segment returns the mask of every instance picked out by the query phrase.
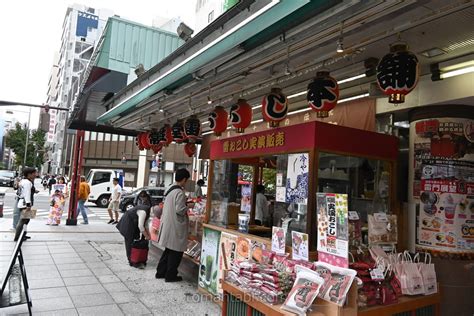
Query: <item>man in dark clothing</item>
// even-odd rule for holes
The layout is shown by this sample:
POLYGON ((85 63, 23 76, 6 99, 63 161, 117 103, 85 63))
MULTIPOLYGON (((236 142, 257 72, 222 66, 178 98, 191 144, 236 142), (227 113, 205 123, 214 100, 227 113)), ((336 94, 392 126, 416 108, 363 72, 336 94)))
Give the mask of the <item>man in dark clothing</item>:
POLYGON ((49 180, 48 179, 48 183, 49 195, 51 195, 52 186, 55 184, 56 184, 56 178, 55 176, 51 176, 49 180))

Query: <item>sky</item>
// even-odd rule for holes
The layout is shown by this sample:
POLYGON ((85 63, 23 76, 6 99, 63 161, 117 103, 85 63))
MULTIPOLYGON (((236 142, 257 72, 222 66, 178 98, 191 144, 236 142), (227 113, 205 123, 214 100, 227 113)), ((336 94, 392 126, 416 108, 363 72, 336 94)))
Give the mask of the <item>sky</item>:
MULTIPOLYGON (((0 1, 0 12, 2 12, 0 20, 0 100, 38 104, 43 104, 46 100, 47 86, 52 65, 54 52, 59 50, 63 20, 68 6, 77 3, 98 9, 102 8, 111 10, 117 15, 130 20, 151 26, 153 18, 160 16, 169 18, 178 17, 193 29, 194 21, 195 0, 84 0, 80 1, 54 0, 14 0, 14 1, 0 1)), ((28 120, 27 107, 15 107, 11 109, 20 111, 17 119, 23 123, 28 120)), ((33 109, 31 118, 30 126, 35 129, 39 120, 39 109, 33 109)))

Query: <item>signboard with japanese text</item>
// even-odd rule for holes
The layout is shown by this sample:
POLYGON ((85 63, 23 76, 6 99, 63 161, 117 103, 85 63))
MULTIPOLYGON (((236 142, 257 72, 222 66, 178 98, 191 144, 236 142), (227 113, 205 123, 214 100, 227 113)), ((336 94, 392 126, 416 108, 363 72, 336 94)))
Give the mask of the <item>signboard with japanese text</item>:
POLYGON ((298 126, 292 126, 269 129, 265 131, 218 140, 213 141, 211 145, 211 159, 216 159, 249 156, 268 155, 273 153, 277 153, 300 150, 304 151, 315 147, 315 124, 303 124, 298 126), (300 136, 305 134, 305 138, 300 136))
MULTIPOLYGON (((218 260, 219 264, 218 275, 218 280, 222 279, 225 276, 223 275, 225 268, 230 269, 233 263, 236 258, 237 248, 237 240, 238 236, 224 232, 221 233, 219 252, 219 258, 218 260)), ((217 293, 221 296, 223 292, 222 289, 221 282, 217 282, 217 293)))
POLYGON ((214 295, 218 295, 218 282, 219 284, 218 273, 219 269, 218 264, 218 260, 220 241, 221 232, 204 227, 203 231, 203 235, 201 253, 199 275, 199 279, 198 283, 200 287, 206 290, 210 293, 214 295))
POLYGON ((320 257, 325 258, 325 261, 329 263, 341 266, 347 266, 348 252, 348 239, 349 235, 348 231, 349 227, 348 218, 348 202, 346 194, 321 193, 317 193, 317 209, 318 219, 317 249, 319 254, 324 254, 320 257), (340 264, 336 264, 335 261, 340 262, 340 264))
POLYGON ((438 253, 449 253, 454 258, 460 255, 474 258, 474 120, 458 118, 438 118, 412 122, 413 134, 413 164, 414 172, 412 196, 416 204, 416 212, 418 219, 416 242, 417 248, 424 251, 429 251, 436 255, 438 253))

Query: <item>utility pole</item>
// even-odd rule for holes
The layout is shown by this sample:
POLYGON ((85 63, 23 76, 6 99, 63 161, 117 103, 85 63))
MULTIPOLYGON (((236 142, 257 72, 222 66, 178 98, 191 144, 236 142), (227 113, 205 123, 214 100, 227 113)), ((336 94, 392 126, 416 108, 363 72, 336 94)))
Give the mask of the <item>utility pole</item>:
POLYGON ((23 168, 25 168, 26 167, 27 151, 29 139, 29 132, 30 124, 31 110, 31 106, 29 109, 29 113, 27 125, 26 136, 25 147, 23 163, 23 168))

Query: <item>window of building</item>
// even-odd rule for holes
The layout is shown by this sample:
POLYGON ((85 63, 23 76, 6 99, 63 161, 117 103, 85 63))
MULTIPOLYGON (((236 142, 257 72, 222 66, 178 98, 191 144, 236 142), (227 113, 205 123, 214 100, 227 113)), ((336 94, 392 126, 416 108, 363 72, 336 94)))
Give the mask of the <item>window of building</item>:
POLYGON ((114 134, 112 136, 112 141, 118 141, 118 135, 114 134))
POLYGON ((111 139, 111 134, 105 134, 104 140, 106 141, 110 141, 111 139))
POLYGON ((125 141, 126 140, 126 136, 122 135, 120 135, 119 140, 121 141, 125 141))
POLYGON ((104 134, 102 133, 98 133, 97 141, 98 140, 99 141, 103 141, 104 139, 104 134))
POLYGON ((90 132, 89 131, 85 131, 85 138, 83 139, 88 140, 89 140, 90 134, 90 132))
POLYGON ((92 13, 90 14, 95 14, 95 9, 93 8, 87 8, 87 12, 92 13))
POLYGON ((97 132, 91 132, 91 135, 90 140, 92 141, 96 141, 97 139, 97 132))
POLYGON ((212 10, 208 15, 208 23, 211 23, 214 19, 214 10, 212 10))

